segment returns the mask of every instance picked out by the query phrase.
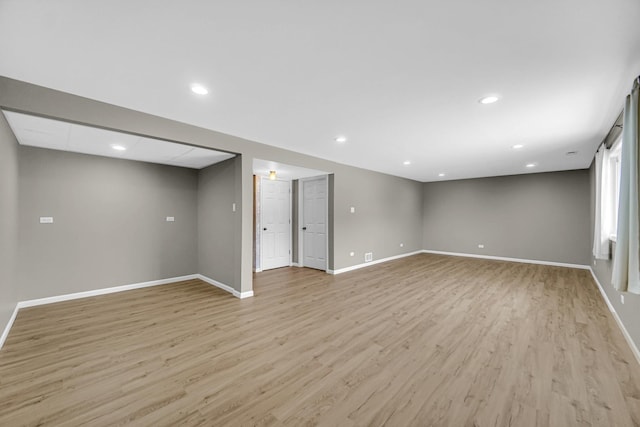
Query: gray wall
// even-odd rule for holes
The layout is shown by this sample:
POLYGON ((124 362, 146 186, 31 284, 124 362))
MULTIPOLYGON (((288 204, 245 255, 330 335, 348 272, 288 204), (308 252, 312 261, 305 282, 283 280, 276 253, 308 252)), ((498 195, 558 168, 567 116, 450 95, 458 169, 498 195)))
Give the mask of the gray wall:
POLYGON ((0 335, 9 320, 18 300, 15 274, 15 256, 17 251, 18 191, 18 144, 3 114, 0 113, 0 335))
POLYGON ((19 256, 18 261, 19 301, 179 276, 195 273, 197 268, 197 241, 196 237, 197 215, 197 171, 189 169, 28 147, 20 147, 19 196, 19 256), (40 216, 54 216, 54 224, 39 224, 40 216), (175 222, 166 222, 166 216, 175 216, 175 222))
POLYGON ((198 247, 198 272, 208 277, 240 291, 240 284, 236 282, 233 265, 237 262, 234 255, 234 219, 240 213, 232 211, 232 206, 235 201, 234 183, 235 179, 235 172, 239 159, 233 158, 201 170, 198 175, 198 197, 197 201, 198 223, 197 243, 198 247))
MULTIPOLYGON (((422 249, 422 183, 363 170, 355 169, 334 173, 334 195, 333 218, 335 230, 333 242, 335 270, 364 262, 364 253, 373 251, 373 260, 385 258, 422 249), (355 213, 350 212, 351 207, 355 207, 355 213), (356 254, 350 257, 352 250, 356 254)), ((329 184, 331 193, 331 180, 329 184)))
POLYGON ((424 184, 424 248, 430 250, 497 256, 587 265, 590 260, 589 219, 590 191, 588 170, 571 171, 521 175, 431 183, 424 184), (484 249, 478 248, 478 244, 484 244, 484 249))
POLYGON ((421 207, 422 183, 356 168, 239 138, 217 132, 57 91, 0 76, 0 106, 13 110, 164 139, 241 154, 241 167, 236 168, 235 196, 238 212, 234 222, 234 254, 236 263, 235 280, 242 292, 252 290, 253 230, 253 158, 264 159, 333 173, 329 188, 334 191, 334 217, 330 217, 330 246, 334 251, 334 258, 330 252, 329 265, 337 269, 363 263, 363 252, 373 251, 376 259, 418 250, 422 247, 421 231, 422 223, 421 207), (349 214, 349 206, 357 206, 356 215, 349 214), (351 250, 358 254, 353 258, 349 256, 351 250), (398 246, 401 241, 405 247, 398 246))
MULTIPOLYGON (((597 260, 593 257, 591 247, 590 248, 590 256, 592 268, 594 273, 598 279, 609 300, 637 347, 640 345, 640 295, 624 292, 617 291, 612 285, 612 266, 613 262, 610 260, 597 260), (626 303, 622 304, 620 296, 624 294, 626 303)), ((593 235, 595 220, 595 193, 596 189, 595 170, 595 163, 592 163, 590 170, 589 168, 591 195, 590 211, 591 213, 590 242, 593 242, 593 235)))

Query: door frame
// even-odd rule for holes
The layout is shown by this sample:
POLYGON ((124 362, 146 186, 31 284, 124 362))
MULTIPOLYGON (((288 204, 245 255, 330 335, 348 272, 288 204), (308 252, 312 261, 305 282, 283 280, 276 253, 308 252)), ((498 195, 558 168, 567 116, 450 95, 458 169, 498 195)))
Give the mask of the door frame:
MULTIPOLYGON (((263 181, 271 181, 268 176, 260 176, 260 182, 258 198, 260 203, 260 213, 259 218, 260 224, 259 228, 260 250, 260 268, 255 270, 256 273, 264 271, 264 262, 263 255, 264 245, 263 232, 264 222, 263 217, 264 213, 263 192, 263 181)), ((289 182, 289 195, 288 199, 289 207, 289 227, 290 231, 289 246, 289 267, 292 267, 292 251, 293 245, 292 220, 293 215, 292 202, 292 184, 291 180, 274 179, 276 181, 289 182)))
POLYGON ((326 220, 325 243, 325 265, 324 272, 328 271, 329 251, 328 239, 329 235, 329 174, 299 179, 298 192, 298 267, 304 267, 304 233, 302 229, 304 225, 304 182, 324 178, 325 182, 325 216, 326 220))

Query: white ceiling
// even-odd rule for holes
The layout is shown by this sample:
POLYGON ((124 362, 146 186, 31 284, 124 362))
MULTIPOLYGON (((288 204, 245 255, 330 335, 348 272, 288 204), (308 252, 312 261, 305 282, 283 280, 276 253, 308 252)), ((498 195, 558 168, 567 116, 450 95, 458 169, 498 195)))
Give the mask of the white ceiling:
POLYGON ((19 144, 29 146, 117 158, 163 164, 189 168, 200 169, 233 157, 233 154, 196 147, 92 127, 2 110, 19 144), (119 146, 126 149, 122 151, 114 150, 113 146, 119 146))
POLYGON ((583 168, 588 167, 596 147, 622 109, 624 98, 640 68, 640 2, 636 0, 541 0, 537 1, 477 0, 432 1, 416 0, 285 1, 281 0, 211 1, 186 0, 178 2, 112 0, 107 2, 6 0, 0 2, 0 71, 2 75, 339 162, 424 181, 583 168), (211 92, 202 98, 188 89, 196 81, 208 87, 211 92), (497 104, 482 105, 477 102, 483 95, 496 93, 502 98, 497 104), (340 145, 333 140, 338 135, 346 135, 349 141, 340 145), (521 150, 510 149, 513 144, 525 144, 521 150), (536 168, 526 169, 524 164, 535 162, 536 168), (566 156, 567 151, 578 151, 578 155, 566 156))

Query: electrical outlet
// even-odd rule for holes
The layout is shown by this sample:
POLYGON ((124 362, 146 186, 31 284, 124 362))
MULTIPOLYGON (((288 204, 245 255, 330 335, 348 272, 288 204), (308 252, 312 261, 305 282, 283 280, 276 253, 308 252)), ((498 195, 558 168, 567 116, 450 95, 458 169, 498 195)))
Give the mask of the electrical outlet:
POLYGON ((352 258, 355 254, 356 253, 352 251, 351 253, 350 251, 350 255, 352 258))
POLYGON ((624 294, 622 294, 620 295, 621 303, 623 304, 625 303, 625 299, 624 296, 625 298, 624 294))
POLYGON ((404 243, 400 243, 400 247, 404 247, 404 243))
POLYGON ((367 252, 369 253, 365 253, 364 259, 365 257, 365 262, 371 262, 373 260, 373 256, 372 252, 367 252))
POLYGON ((166 218, 166 222, 175 222, 175 217, 171 216, 167 216, 166 218))
POLYGON ((50 224, 54 222, 53 217, 40 217, 40 223, 43 224, 50 224))
POLYGON ((350 207, 350 213, 353 213, 351 214, 355 213, 355 207, 350 207))
POLYGON ((478 244, 478 248, 483 249, 484 248, 484 244, 478 244))

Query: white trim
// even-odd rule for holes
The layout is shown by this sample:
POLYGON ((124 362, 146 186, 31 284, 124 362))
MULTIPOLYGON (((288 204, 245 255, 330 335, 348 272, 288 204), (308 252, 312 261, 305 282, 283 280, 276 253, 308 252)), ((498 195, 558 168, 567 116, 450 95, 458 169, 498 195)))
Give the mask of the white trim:
POLYGON ((304 179, 298 179, 298 209, 297 222, 298 242, 297 246, 298 250, 297 258, 298 260, 297 267, 304 267, 303 259, 304 253, 303 247, 304 241, 304 231, 302 230, 304 221, 304 207, 303 200, 304 194, 303 190, 304 184, 304 179))
POLYGON ((241 299, 251 297, 254 295, 253 291, 249 291, 241 292, 236 290, 230 286, 200 274, 196 274, 197 278, 211 285, 219 288, 225 291, 230 293, 234 296, 241 299))
POLYGON ((326 229, 325 236, 325 272, 328 268, 329 262, 329 201, 330 196, 329 191, 329 174, 324 175, 325 183, 325 219, 326 223, 325 231, 326 229))
POLYGON ((406 257, 418 254, 423 253, 422 249, 417 251, 411 252, 389 257, 380 259, 365 263, 343 268, 335 270, 327 270, 327 273, 335 275, 355 270, 370 266, 389 261, 406 257))
POLYGON ((608 308, 616 322, 624 337, 638 363, 640 364, 640 352, 637 347, 633 340, 626 329, 622 321, 615 310, 602 286, 597 277, 595 273, 590 266, 589 269, 595 282, 602 296, 605 301, 608 308))
POLYGON ((23 301, 19 301, 16 305, 15 309, 0 338, 0 349, 2 348, 16 317, 19 310, 23 308, 30 307, 72 300, 114 293, 149 287, 173 283, 183 281, 196 279, 200 278, 198 274, 189 275, 176 277, 125 285, 94 290, 62 295, 23 301))
POLYGON ((254 272, 257 273, 263 272, 262 271, 262 269, 260 268, 254 268, 254 272))
POLYGON ((30 307, 60 302, 83 298, 96 296, 149 287, 189 280, 198 279, 222 289, 241 299, 254 296, 253 291, 240 292, 227 285, 209 278, 200 274, 188 275, 151 281, 94 290, 62 295, 18 302, 0 338, 0 349, 1 349, 17 316, 18 311, 22 308, 30 307))
POLYGON ((293 216, 293 184, 292 180, 289 180, 289 236, 290 234, 289 243, 289 267, 291 267, 293 263, 293 223, 294 225, 293 216))
POLYGON ((0 349, 2 348, 9 334, 11 328, 16 318, 19 308, 17 304, 1 336, 0 337, 0 349))
POLYGON ((295 262, 290 266, 295 267, 303 267, 298 263, 295 262))
POLYGON ((192 280, 198 278, 197 274, 183 276, 170 278, 132 284, 81 292, 24 301, 18 302, 17 307, 20 308, 30 307, 83 298, 119 292, 148 287, 161 285, 188 280, 192 280))
POLYGON ((514 262, 533 264, 547 265, 564 267, 582 269, 589 269, 591 268, 587 265, 555 262, 549 261, 525 259, 506 257, 473 254, 450 252, 431 250, 422 250, 421 252, 425 253, 445 255, 451 256, 464 257, 486 259, 514 262))

